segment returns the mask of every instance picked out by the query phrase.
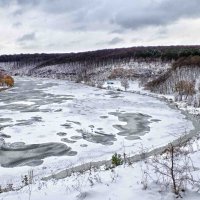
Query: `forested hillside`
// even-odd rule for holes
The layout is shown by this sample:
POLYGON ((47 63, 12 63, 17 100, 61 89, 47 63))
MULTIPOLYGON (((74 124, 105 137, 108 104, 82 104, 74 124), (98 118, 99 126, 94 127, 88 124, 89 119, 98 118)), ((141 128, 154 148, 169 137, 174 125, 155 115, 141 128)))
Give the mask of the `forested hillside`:
POLYGON ((104 79, 109 77, 112 72, 113 68, 132 68, 132 77, 156 78, 166 72, 166 69, 170 68, 171 64, 178 59, 182 57, 200 55, 200 46, 159 46, 157 47, 138 47, 114 49, 107 49, 95 51, 76 53, 50 54, 30 54, 8 55, 4 55, 0 56, 0 68, 14 75, 42 77, 46 77, 66 79, 81 81, 83 80, 87 82, 92 79, 104 79))

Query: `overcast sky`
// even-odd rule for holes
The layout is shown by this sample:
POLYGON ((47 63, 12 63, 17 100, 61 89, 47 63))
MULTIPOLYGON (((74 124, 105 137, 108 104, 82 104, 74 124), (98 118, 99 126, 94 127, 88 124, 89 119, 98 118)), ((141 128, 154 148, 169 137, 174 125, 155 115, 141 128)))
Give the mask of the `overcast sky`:
POLYGON ((200 44, 200 0, 0 0, 0 54, 26 53, 43 52, 73 52, 109 48, 156 45, 177 45, 200 44))

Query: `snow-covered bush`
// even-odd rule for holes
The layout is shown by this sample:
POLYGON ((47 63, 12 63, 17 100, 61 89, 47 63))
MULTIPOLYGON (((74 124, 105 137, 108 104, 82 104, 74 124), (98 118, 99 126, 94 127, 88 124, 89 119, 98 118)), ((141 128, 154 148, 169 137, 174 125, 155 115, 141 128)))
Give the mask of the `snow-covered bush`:
POLYGON ((129 88, 129 84, 128 80, 124 78, 124 79, 121 80, 121 86, 124 87, 125 91, 129 88))

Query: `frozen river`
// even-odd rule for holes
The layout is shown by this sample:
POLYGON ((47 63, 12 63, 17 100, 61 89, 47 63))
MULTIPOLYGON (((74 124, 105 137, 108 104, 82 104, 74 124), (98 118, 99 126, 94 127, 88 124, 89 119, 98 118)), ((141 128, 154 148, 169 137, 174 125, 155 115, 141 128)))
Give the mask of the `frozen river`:
POLYGON ((10 173, 12 167, 20 168, 27 167, 47 167, 60 169, 73 164, 81 164, 88 161, 112 158, 111 155, 115 152, 125 152, 131 155, 137 152, 142 148, 149 148, 162 146, 186 133, 193 128, 192 122, 188 121, 180 111, 172 109, 165 103, 151 97, 134 94, 115 91, 103 90, 65 81, 33 78, 16 78, 16 87, 0 93, 0 153, 1 175, 5 172, 10 173))

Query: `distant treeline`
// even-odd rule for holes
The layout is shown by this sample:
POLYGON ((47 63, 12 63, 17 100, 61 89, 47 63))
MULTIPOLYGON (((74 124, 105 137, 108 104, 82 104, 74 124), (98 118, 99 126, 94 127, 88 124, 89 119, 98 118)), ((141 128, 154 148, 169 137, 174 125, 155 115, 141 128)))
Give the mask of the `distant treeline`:
POLYGON ((177 60, 182 57, 195 56, 200 56, 200 46, 159 46, 153 47, 133 47, 129 48, 109 49, 100 50, 77 53, 69 53, 47 54, 24 54, 8 55, 4 55, 0 56, 0 62, 14 62, 26 64, 35 63, 40 63, 40 66, 44 66, 51 65, 68 63, 81 62, 89 63, 108 62, 111 60, 115 60, 142 59, 150 60, 155 59, 160 59, 163 61, 177 60))

